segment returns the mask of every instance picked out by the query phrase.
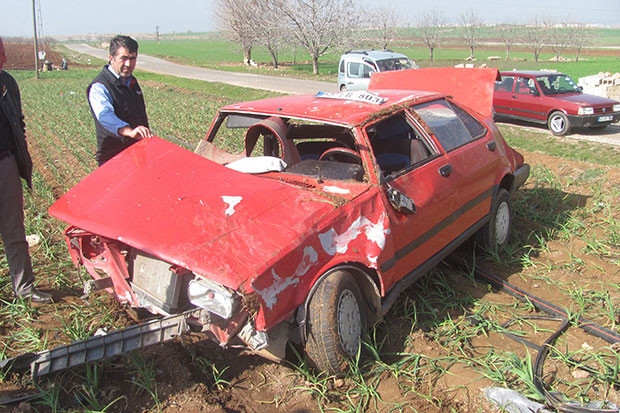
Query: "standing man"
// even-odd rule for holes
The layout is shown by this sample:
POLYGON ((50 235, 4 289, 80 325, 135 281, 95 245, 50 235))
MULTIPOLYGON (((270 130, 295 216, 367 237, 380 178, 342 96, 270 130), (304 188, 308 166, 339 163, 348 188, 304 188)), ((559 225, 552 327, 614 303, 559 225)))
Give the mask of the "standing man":
POLYGON ((31 260, 26 239, 24 224, 23 193, 20 175, 31 189, 32 185, 32 161, 28 152, 25 136, 25 125, 19 88, 14 78, 2 69, 7 60, 4 44, 0 37, 0 200, 0 232, 3 242, 13 286, 13 290, 18 297, 38 303, 48 303, 52 301, 51 295, 40 291, 35 288, 31 260))
POLYGON ((119 35, 111 40, 109 48, 109 64, 105 65, 101 71, 87 88, 87 94, 91 110, 95 123, 98 147, 96 157, 99 166, 139 140, 152 137, 148 122, 143 94, 137 80, 132 74, 135 68, 138 52, 138 43, 130 37, 119 35))

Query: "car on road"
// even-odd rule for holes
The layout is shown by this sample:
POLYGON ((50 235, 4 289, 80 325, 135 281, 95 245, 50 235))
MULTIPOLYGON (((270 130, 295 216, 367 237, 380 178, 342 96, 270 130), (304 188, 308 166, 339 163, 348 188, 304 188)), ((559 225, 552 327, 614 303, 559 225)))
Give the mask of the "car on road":
POLYGON ((576 84, 568 75, 562 73, 546 71, 502 71, 500 80, 496 82, 494 95, 493 106, 497 119, 507 118, 542 124, 546 124, 553 134, 559 136, 568 134, 573 127, 585 127, 598 130, 602 130, 611 123, 617 123, 620 119, 620 102, 610 99, 594 95, 584 94, 581 87, 576 84))
POLYGON ((340 91, 351 90, 364 90, 368 88, 371 77, 373 73, 409 69, 417 69, 418 67, 412 60, 405 55, 387 49, 383 50, 353 50, 341 55, 338 73, 338 88, 340 91))
MULTIPOLYGON (((204 332, 223 347, 238 346, 271 359, 283 359, 289 341, 303 349, 313 367, 334 374, 347 370, 347 361, 357 355, 366 329, 381 321, 399 294, 466 240, 475 239, 486 248, 495 249, 507 245, 513 222, 511 195, 528 179, 529 166, 521 155, 506 143, 492 119, 440 92, 405 90, 374 90, 286 96, 232 104, 220 109, 203 139, 193 152, 158 137, 141 140, 102 165, 50 206, 49 214, 69 224, 65 234, 69 251, 76 265, 85 267, 92 278, 87 290, 108 289, 120 302, 165 316, 186 312, 191 328, 204 332)), ((493 79, 486 86, 492 93, 493 79)), ((471 94, 466 86, 460 92, 471 94)))

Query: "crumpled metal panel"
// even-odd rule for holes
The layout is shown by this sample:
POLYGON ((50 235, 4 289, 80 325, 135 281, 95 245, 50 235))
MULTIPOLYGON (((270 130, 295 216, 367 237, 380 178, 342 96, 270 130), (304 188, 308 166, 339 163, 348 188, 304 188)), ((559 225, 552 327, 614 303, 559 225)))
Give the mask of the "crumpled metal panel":
POLYGON ((138 142, 96 170, 64 195, 48 209, 51 215, 81 229, 121 242, 202 275, 233 289, 238 289, 241 284, 264 271, 280 252, 300 243, 304 234, 345 199, 354 197, 364 185, 342 183, 343 191, 335 195, 329 188, 317 186, 316 190, 304 190, 292 184, 233 171, 159 138, 152 138, 138 142))

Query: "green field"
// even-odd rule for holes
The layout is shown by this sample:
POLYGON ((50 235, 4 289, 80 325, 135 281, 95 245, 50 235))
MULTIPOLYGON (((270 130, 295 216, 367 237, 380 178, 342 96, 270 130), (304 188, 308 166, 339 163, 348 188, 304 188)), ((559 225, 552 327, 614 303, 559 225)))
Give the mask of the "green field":
MULTIPOLYGON (((336 50, 320 58, 320 72, 318 76, 312 75, 312 66, 307 52, 302 49, 282 48, 278 57, 282 66, 277 72, 270 68, 271 59, 265 47, 253 47, 252 58, 261 67, 255 68, 245 67, 242 63, 242 51, 238 45, 214 36, 205 36, 197 39, 181 37, 163 36, 158 44, 155 40, 144 40, 140 42, 140 52, 188 64, 222 70, 259 72, 267 74, 317 78, 321 80, 335 81, 339 57, 343 50, 336 50)), ((491 56, 505 57, 506 53, 504 47, 491 37, 493 32, 482 33, 480 41, 481 45, 475 49, 476 66, 483 64, 500 69, 555 69, 566 73, 575 79, 604 72, 617 72, 620 68, 620 48, 609 49, 620 44, 620 29, 594 29, 589 33, 593 43, 581 52, 580 60, 575 62, 575 50, 568 49, 561 55, 567 61, 559 62, 550 61, 556 56, 550 47, 544 47, 538 62, 534 61, 533 52, 523 45, 516 45, 511 49, 509 61, 487 60, 491 56)), ((435 50, 434 62, 429 61, 429 51, 410 30, 401 33, 401 37, 388 47, 395 51, 406 54, 422 67, 441 66, 451 66, 465 63, 470 52, 464 44, 459 44, 458 33, 455 29, 443 46, 435 50)), ((360 43, 359 48, 380 48, 377 42, 366 41, 360 43)))

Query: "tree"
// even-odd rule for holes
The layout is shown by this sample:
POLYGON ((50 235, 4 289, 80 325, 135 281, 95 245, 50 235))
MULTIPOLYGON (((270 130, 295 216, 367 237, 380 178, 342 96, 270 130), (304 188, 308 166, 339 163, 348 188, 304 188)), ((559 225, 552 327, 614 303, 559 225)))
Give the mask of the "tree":
POLYGON ((384 3, 372 12, 372 21, 378 25, 377 29, 380 37, 382 39, 383 49, 387 49, 389 42, 398 36, 396 29, 399 25, 399 19, 396 10, 392 7, 384 3))
POLYGON ((516 32, 517 34, 517 25, 510 23, 503 23, 498 25, 496 29, 499 37, 504 45, 506 50, 505 61, 508 61, 510 56, 510 51, 517 39, 516 32))
POLYGON ((446 23, 446 19, 442 11, 434 8, 429 11, 423 12, 418 19, 418 24, 421 40, 429 48, 430 61, 433 62, 434 56, 434 51, 441 45, 441 29, 446 23))
POLYGON ((214 0, 214 11, 217 27, 223 33, 225 37, 234 42, 240 44, 243 50, 243 60, 245 64, 250 64, 252 47, 256 41, 256 34, 253 23, 254 18, 257 14, 260 0, 214 0))
POLYGON ((548 35, 550 46, 555 53, 555 57, 556 61, 560 61, 562 52, 569 46, 571 38, 571 28, 565 23, 555 25, 551 25, 549 28, 548 35))
POLYGON ((469 10, 461 14, 460 20, 461 19, 463 34, 464 39, 470 50, 470 59, 474 59, 475 47, 477 46, 479 37, 483 22, 478 16, 473 9, 469 9, 469 10))
POLYGON ((538 17, 535 17, 534 21, 531 25, 527 26, 524 32, 524 40, 527 45, 531 48, 534 54, 534 58, 536 62, 538 62, 540 53, 544 45, 545 40, 547 35, 548 26, 540 22, 538 17))
POLYGON ((571 26, 569 43, 576 49, 576 62, 578 62, 580 57, 581 51, 584 47, 591 43, 591 36, 592 34, 585 24, 581 23, 575 23, 571 26))
POLYGON ((314 75, 319 73, 318 59, 326 54, 332 49, 341 48, 346 45, 354 30, 360 28, 361 18, 364 14, 359 5, 352 0, 278 0, 281 15, 289 21, 284 23, 290 25, 291 31, 301 46, 303 46, 311 56, 314 75))
POLYGON ((252 19, 252 25, 258 43, 264 45, 269 51, 274 69, 278 69, 278 53, 283 40, 287 38, 288 31, 286 26, 281 23, 279 5, 279 0, 263 0, 256 3, 256 12, 252 19))

